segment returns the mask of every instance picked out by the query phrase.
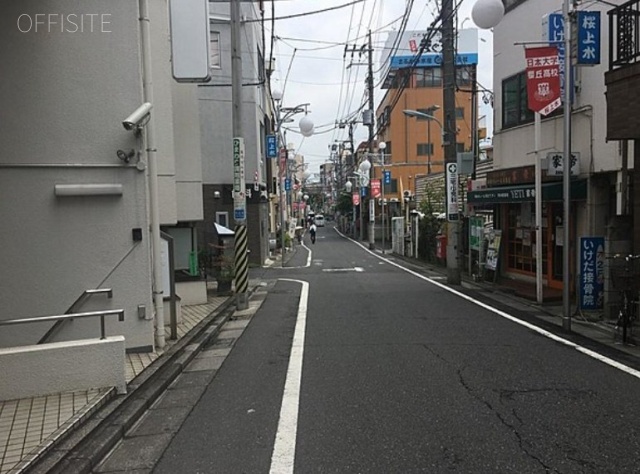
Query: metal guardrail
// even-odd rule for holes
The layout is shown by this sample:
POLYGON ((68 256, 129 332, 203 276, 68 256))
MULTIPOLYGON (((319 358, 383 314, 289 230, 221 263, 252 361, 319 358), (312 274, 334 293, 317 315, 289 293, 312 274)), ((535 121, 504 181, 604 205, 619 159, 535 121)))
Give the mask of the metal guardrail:
POLYGON ((638 62, 640 59, 640 0, 631 0, 608 11, 609 21, 609 71, 638 62))
POLYGON ((58 321, 79 318, 100 317, 101 333, 100 339, 106 339, 105 320, 105 316, 118 316, 118 321, 124 321, 124 309, 117 309, 115 310, 97 311, 78 313, 73 313, 61 315, 47 316, 28 318, 6 320, 0 321, 0 326, 5 326, 35 323, 58 321))
MULTIPOLYGON (((113 298, 113 291, 109 288, 101 288, 97 289, 85 290, 64 313, 67 314, 71 314, 78 308, 91 296, 99 294, 106 294, 108 298, 113 298)), ((57 320, 55 324, 50 328, 38 342, 38 344, 43 344, 47 342, 60 330, 62 326, 67 320, 57 320)))

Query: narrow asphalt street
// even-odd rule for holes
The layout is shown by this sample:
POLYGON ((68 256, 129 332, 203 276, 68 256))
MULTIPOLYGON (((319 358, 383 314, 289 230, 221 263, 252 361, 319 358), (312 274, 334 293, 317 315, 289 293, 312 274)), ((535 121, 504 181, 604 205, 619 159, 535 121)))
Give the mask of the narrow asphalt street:
POLYGON ((404 269, 392 261, 338 235, 331 227, 320 228, 315 246, 306 238, 312 257, 301 247, 285 268, 263 269, 264 286, 252 298, 252 312, 229 321, 212 344, 204 349, 94 472, 219 473, 305 472, 332 473, 447 472, 637 472, 640 461, 639 415, 635 405, 640 388, 637 370, 609 359, 610 352, 593 344, 586 350, 579 337, 569 340, 492 307, 464 290, 451 290, 438 281, 404 269))

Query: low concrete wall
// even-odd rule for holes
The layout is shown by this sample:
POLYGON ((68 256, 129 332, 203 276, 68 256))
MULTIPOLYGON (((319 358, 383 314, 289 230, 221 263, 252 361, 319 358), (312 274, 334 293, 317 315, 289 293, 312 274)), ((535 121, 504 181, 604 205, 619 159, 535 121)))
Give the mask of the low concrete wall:
POLYGON ((202 280, 193 281, 176 282, 176 294, 180 297, 182 305, 188 305, 207 304, 207 296, 206 281, 202 280))
POLYGON ((126 393, 125 358, 125 339, 122 335, 101 339, 92 339, 8 348, 0 349, 0 401, 47 395, 55 393, 96 388, 115 387, 119 393, 126 393))

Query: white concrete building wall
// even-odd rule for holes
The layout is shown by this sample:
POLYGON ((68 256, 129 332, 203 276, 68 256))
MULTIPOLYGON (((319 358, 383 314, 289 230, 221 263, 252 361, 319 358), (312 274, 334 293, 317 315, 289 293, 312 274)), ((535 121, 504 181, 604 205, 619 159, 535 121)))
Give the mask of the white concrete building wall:
MULTIPOLYGON (((63 313, 86 288, 113 287, 114 299, 98 297, 81 310, 116 308, 125 308, 126 322, 108 321, 108 334, 125 334, 127 347, 151 347, 153 343, 153 320, 138 318, 138 305, 144 307, 148 318, 152 313, 146 178, 133 164, 126 165, 115 156, 118 149, 144 151, 144 144, 122 126, 122 120, 142 103, 138 2, 106 2, 99 0, 53 0, 48 2, 27 0, 19 2, 5 2, 0 8, 0 58, 3 70, 0 103, 0 225, 0 318, 6 319, 63 313), (99 184, 122 184, 122 196, 55 196, 55 184, 99 184), (76 15, 76 21, 84 15, 84 30, 72 32, 58 25, 34 25, 27 31, 27 19, 49 13, 59 15, 76 15), (132 237, 132 229, 142 229, 142 242, 136 242, 132 237), (91 29, 87 24, 89 14, 96 15, 91 29), (106 24, 95 23, 97 17, 106 20, 106 24), (23 22, 23 33, 17 24, 20 17, 23 22)), ((22 326, 0 331, 0 347, 36 342, 44 333, 46 327, 22 326)), ((100 320, 70 322, 61 339, 98 334, 100 320)), ((164 108, 155 103, 160 114, 164 108)))
POLYGON ((172 86, 174 137, 174 153, 176 173, 175 177, 177 216, 178 221, 199 221, 203 219, 202 170, 202 158, 200 128, 200 117, 196 85, 186 84, 179 84, 174 82, 172 86))
POLYGON ((176 170, 175 151, 173 125, 173 104, 171 98, 173 81, 170 58, 170 43, 168 9, 168 0, 149 1, 151 24, 151 36, 152 48, 154 108, 156 131, 156 138, 158 166, 158 190, 160 214, 160 221, 162 225, 171 225, 177 223, 176 170))
MULTIPOLYGON (((563 0, 528 0, 506 14, 502 20, 494 29, 494 91, 495 95, 494 118, 494 137, 493 142, 495 155, 494 168, 499 169, 533 164, 534 137, 533 123, 508 129, 502 130, 502 83, 504 79, 523 71, 526 67, 524 45, 515 43, 542 41, 542 17, 551 12, 561 12, 563 0)), ((601 14, 602 33, 601 64, 597 66, 579 68, 576 82, 580 90, 575 96, 572 132, 572 150, 581 153, 580 174, 620 169, 620 161, 617 143, 605 143, 606 129, 606 110, 604 73, 608 66, 608 25, 606 11, 611 7, 595 2, 588 6, 589 11, 600 10, 601 14)), ((564 138, 562 116, 542 120, 541 146, 544 157, 548 151, 562 151, 564 138)))

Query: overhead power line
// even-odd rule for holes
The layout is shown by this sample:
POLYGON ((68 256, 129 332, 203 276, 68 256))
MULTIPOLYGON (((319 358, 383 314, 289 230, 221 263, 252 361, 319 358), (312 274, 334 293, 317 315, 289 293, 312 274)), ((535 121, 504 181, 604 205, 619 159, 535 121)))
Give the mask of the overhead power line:
MULTIPOLYGON (((272 18, 267 18, 267 20, 281 20, 292 19, 311 15, 324 13, 327 12, 351 6, 358 3, 364 2, 366 0, 353 0, 352 2, 345 4, 341 5, 320 10, 312 11, 298 14, 294 14, 280 17, 272 18)), ((250 22, 261 21, 256 19, 247 19, 246 22, 248 23, 250 22)))

